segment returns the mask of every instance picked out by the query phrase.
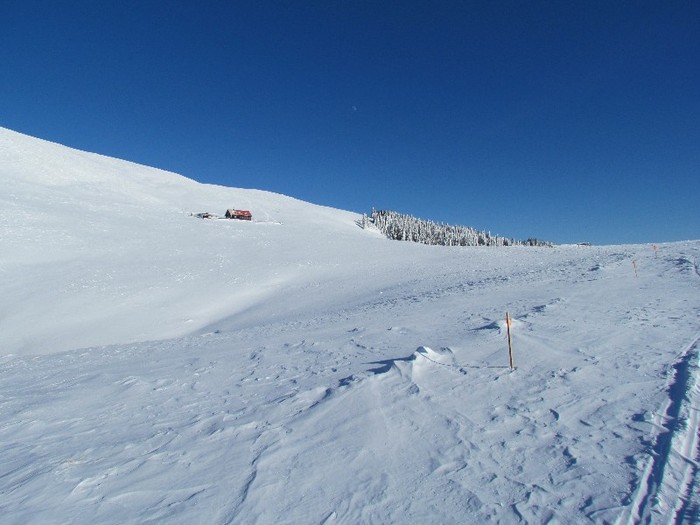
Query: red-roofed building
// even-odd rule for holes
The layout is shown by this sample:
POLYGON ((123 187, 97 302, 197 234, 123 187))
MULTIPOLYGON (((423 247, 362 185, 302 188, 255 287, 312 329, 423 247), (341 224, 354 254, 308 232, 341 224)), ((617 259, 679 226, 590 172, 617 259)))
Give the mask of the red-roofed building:
POLYGON ((226 212, 225 217, 229 219, 248 220, 248 221, 252 220, 252 216, 251 212, 246 210, 228 209, 226 212))

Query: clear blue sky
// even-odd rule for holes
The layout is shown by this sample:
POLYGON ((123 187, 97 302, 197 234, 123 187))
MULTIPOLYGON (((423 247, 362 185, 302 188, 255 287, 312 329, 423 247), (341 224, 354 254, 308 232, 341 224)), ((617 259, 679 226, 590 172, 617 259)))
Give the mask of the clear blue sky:
POLYGON ((654 242, 700 238, 700 3, 696 1, 410 1, 214 1, 0 0, 0 126, 64 144, 169 170, 203 182, 275 191, 316 203, 361 212, 381 207, 449 223, 468 225, 519 238, 534 236, 560 242, 590 241, 596 243, 654 242))

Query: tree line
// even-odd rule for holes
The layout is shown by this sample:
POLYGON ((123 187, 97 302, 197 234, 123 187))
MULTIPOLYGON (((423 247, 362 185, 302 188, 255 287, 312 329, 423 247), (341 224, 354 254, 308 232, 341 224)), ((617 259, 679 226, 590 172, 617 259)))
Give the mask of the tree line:
POLYGON ((495 235, 466 226, 455 226, 417 218, 409 215, 387 210, 373 210, 370 216, 364 214, 358 224, 363 228, 376 228, 389 239, 422 243, 430 245, 457 246, 511 246, 515 245, 528 246, 553 246, 551 242, 530 238, 521 241, 495 235))

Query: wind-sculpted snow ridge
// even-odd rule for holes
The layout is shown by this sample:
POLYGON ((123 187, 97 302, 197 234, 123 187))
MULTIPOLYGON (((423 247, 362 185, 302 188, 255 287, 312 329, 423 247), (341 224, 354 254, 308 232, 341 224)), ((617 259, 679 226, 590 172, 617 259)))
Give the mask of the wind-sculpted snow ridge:
POLYGON ((271 193, 204 186, 171 174, 76 151, 0 130, 0 178, 8 183, 0 194, 0 307, 0 522, 4 524, 85 523, 345 524, 368 523, 442 524, 459 523, 692 523, 698 517, 698 346, 700 283, 694 261, 700 257, 700 241, 639 246, 525 248, 445 247, 393 242, 356 226, 357 214, 320 207, 271 193), (260 222, 200 221, 188 213, 232 207, 249 208, 260 222), (509 369, 504 313, 510 312, 516 370, 509 369))
POLYGON ((373 210, 368 218, 365 214, 358 223, 363 229, 371 227, 376 228, 388 238, 394 240, 409 241, 431 245, 454 246, 511 246, 515 245, 526 246, 553 246, 551 242, 531 238, 524 241, 520 241, 491 234, 485 231, 480 231, 470 227, 449 225, 423 219, 419 219, 409 215, 387 210, 373 210))

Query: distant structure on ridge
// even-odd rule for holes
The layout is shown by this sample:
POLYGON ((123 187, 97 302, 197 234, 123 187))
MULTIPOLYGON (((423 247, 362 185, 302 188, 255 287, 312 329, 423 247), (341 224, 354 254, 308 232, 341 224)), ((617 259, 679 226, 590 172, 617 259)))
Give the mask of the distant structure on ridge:
POLYGON ((252 215, 250 211, 246 210, 228 209, 225 214, 225 218, 229 219, 248 220, 252 220, 252 215))

